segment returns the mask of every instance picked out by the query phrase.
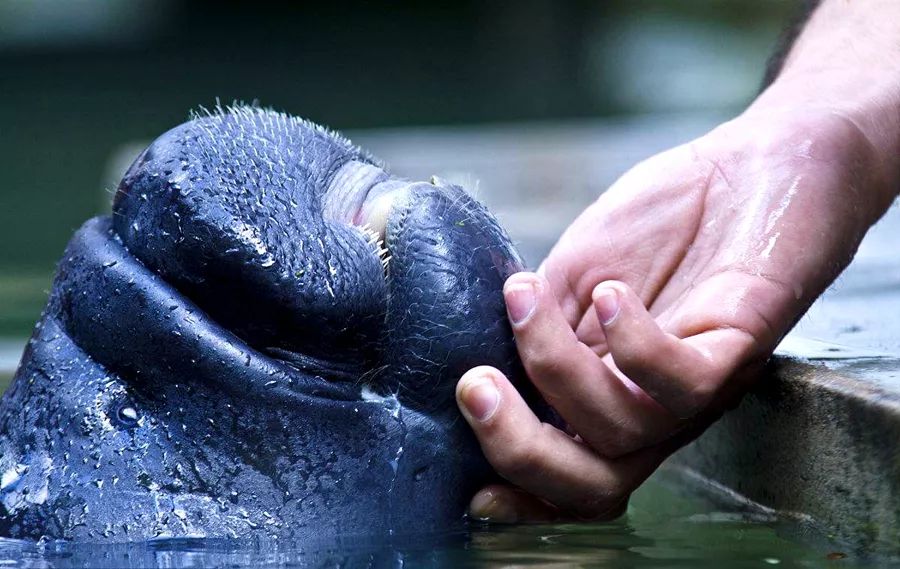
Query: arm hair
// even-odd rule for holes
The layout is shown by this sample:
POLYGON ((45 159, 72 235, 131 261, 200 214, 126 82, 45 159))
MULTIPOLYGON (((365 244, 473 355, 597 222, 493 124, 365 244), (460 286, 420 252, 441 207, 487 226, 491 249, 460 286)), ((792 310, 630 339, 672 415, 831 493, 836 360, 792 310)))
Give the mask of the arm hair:
POLYGON ((768 60, 762 83, 761 90, 765 89, 777 78, 790 51, 812 14, 822 0, 801 0, 797 13, 793 17, 788 25, 782 32, 777 42, 775 50, 768 60))

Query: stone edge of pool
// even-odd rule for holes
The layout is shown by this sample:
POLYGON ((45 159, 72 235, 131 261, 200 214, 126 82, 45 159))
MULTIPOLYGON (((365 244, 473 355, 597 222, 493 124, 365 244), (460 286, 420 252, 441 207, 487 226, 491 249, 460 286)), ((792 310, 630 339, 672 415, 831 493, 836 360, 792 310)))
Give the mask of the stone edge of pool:
POLYGON ((900 456, 895 445, 900 438, 900 394, 871 380, 873 375, 900 375, 900 359, 882 356, 866 356, 843 359, 812 360, 777 354, 768 372, 741 402, 697 440, 669 459, 669 466, 680 467, 761 506, 789 516, 810 519, 830 537, 860 553, 900 554, 900 456))

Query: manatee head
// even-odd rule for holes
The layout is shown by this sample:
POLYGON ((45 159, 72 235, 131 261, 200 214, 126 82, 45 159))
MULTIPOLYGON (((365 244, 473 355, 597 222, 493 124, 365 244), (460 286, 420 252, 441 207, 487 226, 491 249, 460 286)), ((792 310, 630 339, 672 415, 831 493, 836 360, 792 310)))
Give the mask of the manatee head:
POLYGON ((439 530, 462 521, 467 500, 492 474, 454 404, 454 383, 469 367, 488 363, 515 377, 521 375, 500 292, 505 278, 523 266, 508 237, 482 205, 452 183, 403 181, 344 139, 309 122, 267 110, 241 107, 199 116, 161 136, 137 158, 118 187, 111 216, 91 219, 77 232, 65 251, 45 310, 0 409, 0 535, 122 541, 169 536, 328 535, 439 530))

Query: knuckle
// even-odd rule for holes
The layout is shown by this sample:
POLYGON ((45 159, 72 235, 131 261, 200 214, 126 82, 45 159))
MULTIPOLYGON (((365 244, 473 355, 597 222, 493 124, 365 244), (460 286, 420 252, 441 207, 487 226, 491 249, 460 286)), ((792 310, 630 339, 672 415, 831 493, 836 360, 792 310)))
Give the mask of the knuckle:
POLYGON ((697 382, 693 388, 681 397, 674 401, 670 408, 675 413, 681 418, 689 418, 713 404, 718 394, 719 390, 720 382, 706 379, 697 382))
POLYGON ((605 457, 614 459, 628 454, 646 446, 648 438, 644 428, 635 421, 622 420, 603 429, 601 434, 586 441, 596 452, 605 457))
POLYGON ((615 440, 607 439, 590 445, 600 454, 608 458, 615 459, 628 454, 639 448, 639 446, 632 443, 632 441, 615 440))
POLYGON ((489 457, 491 463, 503 477, 515 482, 525 477, 533 477, 536 471, 542 470, 546 462, 543 450, 543 442, 545 434, 541 428, 536 432, 520 433, 514 438, 505 440, 503 444, 496 446, 489 457))
POLYGON ((653 361, 654 351, 652 347, 643 342, 638 341, 634 342, 627 342, 621 346, 617 346, 613 353, 613 359, 617 367, 626 375, 636 375, 641 373, 647 367, 647 363, 653 361))
POLYGON ((563 375, 567 366, 566 360, 558 350, 535 347, 525 350, 523 361, 530 375, 538 378, 549 377, 557 377, 563 375))
POLYGON ((539 448, 533 440, 523 437, 506 443, 502 448, 496 450, 492 458, 491 462, 500 474, 507 478, 516 479, 523 473, 532 471, 541 464, 539 448))
POLYGON ((575 512, 576 516, 585 521, 609 521, 619 517, 625 512, 630 494, 626 492, 618 492, 616 493, 608 493, 595 498, 584 505, 576 507, 575 512))
POLYGON ((608 438, 597 447, 597 451, 606 457, 615 459, 631 453, 643 447, 644 440, 643 433, 631 432, 621 432, 614 438, 608 438))

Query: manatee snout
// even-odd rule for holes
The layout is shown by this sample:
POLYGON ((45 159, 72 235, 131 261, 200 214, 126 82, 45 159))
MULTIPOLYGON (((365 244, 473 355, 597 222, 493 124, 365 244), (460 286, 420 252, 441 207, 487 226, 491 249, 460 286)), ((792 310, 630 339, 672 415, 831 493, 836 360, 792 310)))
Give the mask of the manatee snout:
POLYGON ((162 135, 136 159, 118 187, 111 216, 89 220, 74 236, 61 260, 50 298, 0 410, 0 535, 122 541, 165 536, 327 535, 441 530, 461 521, 468 497, 492 475, 453 402, 457 377, 474 365, 490 364, 517 378, 520 370, 500 291, 505 278, 523 266, 514 248, 489 211, 458 187, 441 181, 408 181, 393 176, 383 165, 342 138, 307 121, 256 108, 239 107, 198 117, 162 135))

